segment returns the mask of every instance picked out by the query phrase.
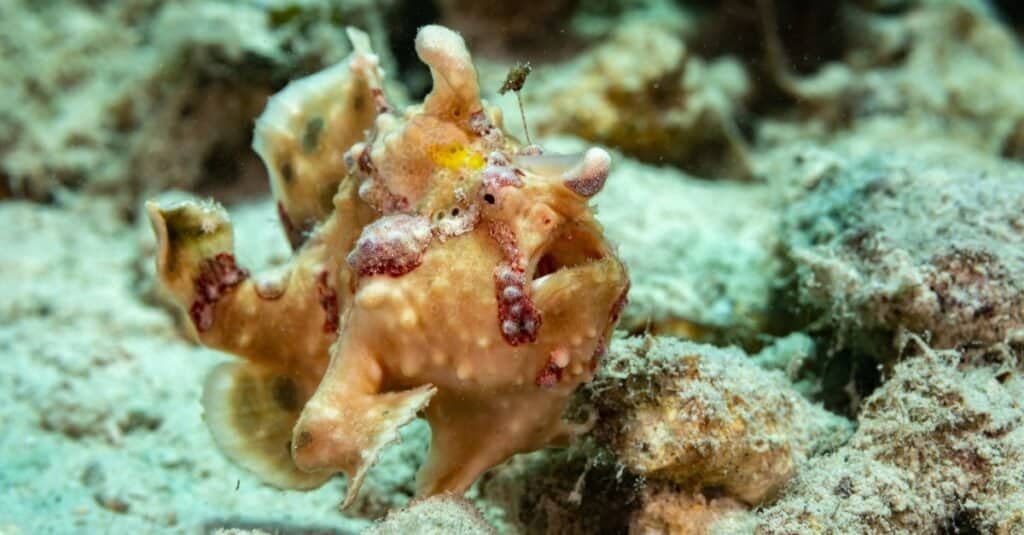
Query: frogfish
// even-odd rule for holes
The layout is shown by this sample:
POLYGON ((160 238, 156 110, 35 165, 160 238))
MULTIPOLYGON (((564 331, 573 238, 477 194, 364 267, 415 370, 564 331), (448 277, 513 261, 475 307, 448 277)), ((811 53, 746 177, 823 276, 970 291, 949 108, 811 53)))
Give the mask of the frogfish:
POLYGON ((398 109, 387 98, 382 70, 364 32, 348 29, 354 50, 344 62, 290 84, 271 98, 255 125, 253 146, 267 167, 280 221, 294 251, 288 263, 255 275, 235 261, 232 227, 225 209, 212 201, 146 205, 157 240, 157 278, 181 311, 188 330, 201 344, 239 357, 216 367, 205 382, 202 398, 205 419, 217 445, 233 461, 275 487, 311 490, 340 472, 349 478, 343 507, 351 503, 382 448, 398 438, 398 428, 421 416, 431 427, 429 453, 417 476, 417 495, 465 491, 481 473, 518 453, 566 443, 586 426, 562 420, 572 390, 593 377, 628 295, 628 272, 604 236, 590 203, 608 178, 611 156, 598 147, 576 155, 548 155, 538 145, 523 145, 503 130, 500 110, 481 100, 477 75, 463 39, 454 31, 434 25, 421 28, 414 43, 419 58, 429 66, 433 87, 422 103, 398 109))

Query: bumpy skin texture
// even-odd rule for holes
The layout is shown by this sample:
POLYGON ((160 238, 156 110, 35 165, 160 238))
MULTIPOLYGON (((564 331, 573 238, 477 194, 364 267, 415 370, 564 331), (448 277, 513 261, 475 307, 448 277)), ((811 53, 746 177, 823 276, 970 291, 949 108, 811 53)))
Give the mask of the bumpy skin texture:
POLYGON ((256 145, 271 169, 285 228, 296 213, 316 223, 308 233, 291 234, 298 248, 288 269, 265 277, 251 276, 231 261, 231 231, 223 210, 213 205, 187 204, 165 208, 148 205, 159 241, 158 274, 185 311, 199 301, 204 322, 190 322, 203 344, 239 355, 259 370, 223 371, 203 396, 208 420, 220 446, 236 461, 282 487, 312 487, 339 471, 350 477, 346 504, 351 502, 380 449, 397 437, 397 429, 422 412, 433 430, 430 452, 417 480, 420 495, 464 491, 482 472, 514 454, 565 441, 577 430, 560 418, 572 390, 592 376, 624 302, 629 281, 587 204, 608 176, 608 155, 597 148, 575 158, 538 156, 536 146, 524 151, 501 131, 500 117, 481 103, 475 70, 461 37, 445 28, 427 25, 416 38, 416 51, 431 70, 435 86, 423 103, 395 114, 374 87, 382 87, 374 56, 357 42, 347 77, 322 77, 323 82, 351 88, 368 88, 378 114, 364 140, 345 147, 341 142, 363 116, 332 111, 324 118, 314 112, 332 89, 302 81, 285 90, 259 121, 256 145), (289 440, 267 441, 281 431, 263 432, 255 443, 238 439, 267 424, 243 405, 250 398, 279 402, 274 421, 293 423, 289 440), (330 212, 306 195, 318 195, 332 160, 317 153, 345 154, 330 212), (310 120, 319 132, 314 143, 292 143, 310 134, 310 120), (198 291, 211 286, 214 301, 198 291))

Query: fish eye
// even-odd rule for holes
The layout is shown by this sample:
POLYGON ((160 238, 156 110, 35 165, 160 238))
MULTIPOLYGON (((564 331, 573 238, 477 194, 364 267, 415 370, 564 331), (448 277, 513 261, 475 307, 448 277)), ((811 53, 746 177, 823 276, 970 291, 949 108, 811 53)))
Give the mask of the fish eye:
POLYGON ((483 196, 484 201, 488 203, 493 205, 495 202, 495 198, 493 194, 488 193, 483 196))

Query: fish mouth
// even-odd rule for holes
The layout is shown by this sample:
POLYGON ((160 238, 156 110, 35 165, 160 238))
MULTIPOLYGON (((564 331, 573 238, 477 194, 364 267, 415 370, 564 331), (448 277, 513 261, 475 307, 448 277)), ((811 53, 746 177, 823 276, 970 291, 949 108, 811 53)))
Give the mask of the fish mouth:
POLYGON ((531 289, 535 292, 556 279, 564 279, 584 270, 590 265, 606 258, 612 254, 606 243, 594 231, 577 226, 573 226, 561 233, 545 247, 530 266, 531 289))

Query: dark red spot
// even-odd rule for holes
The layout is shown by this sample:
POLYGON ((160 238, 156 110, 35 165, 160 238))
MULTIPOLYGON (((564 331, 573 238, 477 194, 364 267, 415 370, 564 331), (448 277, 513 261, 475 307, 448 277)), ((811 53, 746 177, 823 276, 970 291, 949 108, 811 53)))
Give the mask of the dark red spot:
POLYGON ((527 292, 527 283, 524 271, 510 263, 498 265, 494 272, 496 296, 498 307, 498 325, 504 339, 511 345, 515 346, 526 343, 532 343, 536 340, 537 334, 542 323, 542 316, 532 302, 527 292))
POLYGON ((391 191, 382 181, 378 176, 375 175, 370 178, 369 188, 360 191, 360 197, 379 211, 385 214, 393 214, 397 212, 403 212, 407 210, 409 205, 408 199, 391 191))
POLYGON ((214 307, 213 303, 206 302, 201 300, 196 300, 189 309, 190 316, 196 328, 199 332, 203 332, 212 327, 213 321, 213 313, 214 307))
MULTIPOLYGON (((364 144, 355 160, 356 165, 362 174, 370 179, 368 186, 365 190, 361 188, 359 193, 361 198, 382 213, 389 214, 407 210, 409 205, 408 199, 395 193, 388 188, 383 179, 379 174, 371 157, 371 144, 364 144)), ((351 151, 345 155, 348 161, 351 157, 351 151)))
POLYGON ((591 175, 585 175, 569 180, 565 182, 566 186, 579 195, 586 197, 590 197, 597 194, 603 187, 607 178, 607 174, 595 174, 591 175))
POLYGON ((493 129, 493 125, 485 113, 481 110, 470 115, 469 122, 470 130, 478 136, 483 137, 490 133, 493 129))
POLYGON ((545 388, 552 388, 562 379, 563 369, 549 359, 549 361, 536 377, 535 382, 538 386, 545 388))
POLYGON ((510 261, 517 257, 519 253, 515 232, 510 225, 501 221, 492 221, 488 223, 488 229, 490 237, 496 242, 506 259, 510 261))
POLYGON ((371 175, 376 171, 370 155, 370 146, 366 145, 358 157, 358 167, 364 174, 371 175))
POLYGON ((542 322, 541 315, 532 302, 528 293, 528 283, 524 269, 520 265, 520 255, 514 230, 506 223, 499 221, 493 221, 488 224, 489 235, 498 245, 507 261, 497 266, 494 272, 495 289, 498 306, 498 325, 504 339, 512 346, 534 342, 542 322))
POLYGON ((320 306, 325 311, 325 318, 323 326, 323 332, 331 334, 336 333, 339 327, 339 305, 337 293, 334 287, 330 285, 328 270, 322 270, 317 277, 317 292, 320 306))
POLYGON ((424 217, 405 214, 395 214, 378 219, 364 228, 353 250, 347 257, 348 264, 361 276, 369 276, 385 274, 395 277, 403 275, 415 269, 422 261, 423 254, 433 237, 428 220, 424 217))
POLYGON ((380 185, 380 192, 381 192, 379 205, 382 212, 387 214, 404 211, 408 209, 409 203, 408 199, 403 196, 397 195, 382 185, 380 185))
POLYGON ((494 152, 488 158, 488 165, 484 169, 482 173, 482 181, 485 191, 489 193, 496 191, 501 188, 508 187, 522 187, 524 184, 521 177, 525 176, 523 172, 510 164, 505 156, 499 152, 494 152))
POLYGON ((372 93, 376 107, 377 114, 385 113, 390 111, 390 106, 386 99, 382 89, 378 87, 372 88, 372 93))
POLYGON ((215 305, 222 297, 226 295, 249 276, 248 271, 237 266, 234 256, 228 253, 221 253, 213 257, 203 260, 199 267, 199 273, 194 282, 195 298, 189 310, 190 316, 197 330, 201 332, 209 330, 213 326, 215 305))

